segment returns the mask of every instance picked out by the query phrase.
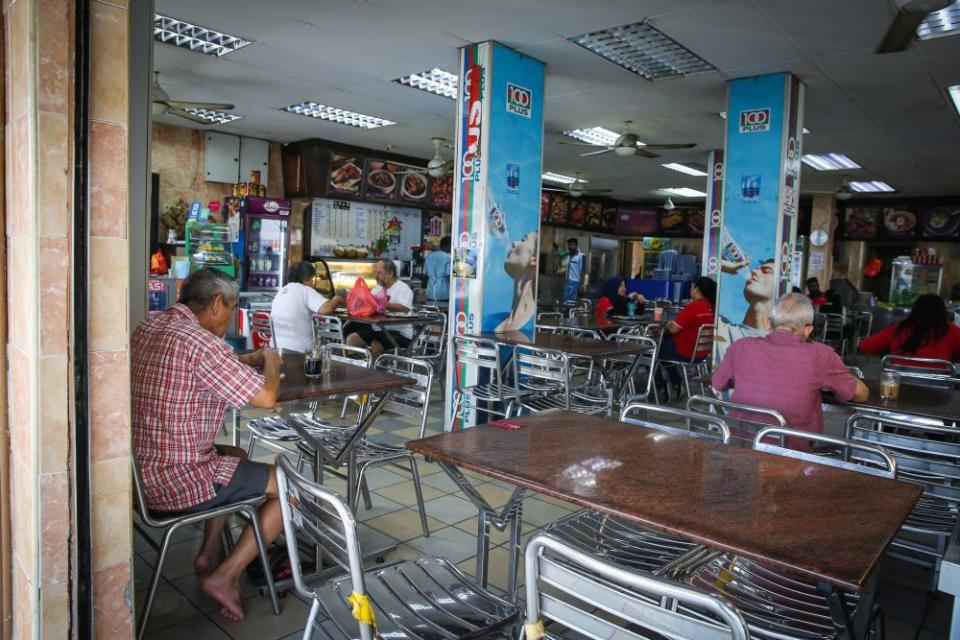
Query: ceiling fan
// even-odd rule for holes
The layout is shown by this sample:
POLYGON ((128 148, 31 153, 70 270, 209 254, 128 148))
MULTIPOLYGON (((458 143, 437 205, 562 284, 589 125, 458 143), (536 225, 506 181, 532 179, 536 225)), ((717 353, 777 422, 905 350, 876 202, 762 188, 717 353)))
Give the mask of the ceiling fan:
POLYGON ((630 120, 624 122, 624 131, 612 145, 600 145, 584 142, 571 142, 560 140, 561 144, 576 146, 595 147, 602 146, 600 150, 583 153, 580 157, 588 157, 613 152, 620 156, 626 156, 639 155, 646 158, 655 158, 659 156, 650 150, 686 149, 694 147, 696 143, 662 144, 647 144, 639 143, 637 135, 629 132, 630 120))
POLYGON ((427 171, 431 177, 440 177, 446 174, 452 166, 452 160, 444 160, 440 152, 441 146, 448 148, 453 148, 449 141, 443 138, 435 137, 431 139, 435 149, 435 153, 427 165, 427 171))
POLYGON ((612 189, 586 189, 586 182, 580 178, 580 172, 574 172, 575 180, 565 188, 547 187, 543 187, 542 190, 547 191, 551 191, 565 193, 573 198, 578 198, 587 195, 593 195, 605 193, 610 193, 612 189))
POLYGON ((853 192, 849 185, 849 180, 845 176, 835 191, 835 196, 837 200, 848 200, 853 196, 853 192))
POLYGON ((151 89, 152 109, 153 116, 158 116, 167 113, 201 124, 214 124, 209 120, 191 113, 185 109, 197 109, 227 111, 234 109, 234 105, 227 103, 213 103, 171 100, 169 95, 161 86, 159 82, 159 74, 155 72, 155 80, 151 89))
POLYGON ((895 0, 897 7, 897 12, 875 53, 882 54, 900 52, 906 50, 915 37, 917 28, 929 14, 946 8, 952 4, 952 0, 895 0))

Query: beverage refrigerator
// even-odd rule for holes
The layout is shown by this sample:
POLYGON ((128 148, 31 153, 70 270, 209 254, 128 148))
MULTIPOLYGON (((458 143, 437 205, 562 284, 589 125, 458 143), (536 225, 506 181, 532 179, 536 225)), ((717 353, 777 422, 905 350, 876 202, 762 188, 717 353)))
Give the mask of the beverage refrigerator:
POLYGON ((239 239, 237 243, 237 252, 241 267, 241 287, 243 291, 254 292, 275 292, 285 284, 288 257, 289 253, 290 215, 291 208, 289 200, 282 199, 251 197, 242 197, 239 204, 240 216, 242 223, 239 239))

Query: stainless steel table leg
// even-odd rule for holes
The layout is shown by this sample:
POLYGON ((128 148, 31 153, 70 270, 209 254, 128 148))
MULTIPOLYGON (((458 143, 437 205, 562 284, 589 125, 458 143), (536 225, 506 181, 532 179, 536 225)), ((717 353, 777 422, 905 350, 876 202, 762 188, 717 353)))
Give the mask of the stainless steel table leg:
POLYGON ((486 586, 488 582, 489 552, 490 542, 490 524, 488 520, 486 512, 483 508, 479 508, 478 519, 476 564, 475 577, 482 586, 486 586))

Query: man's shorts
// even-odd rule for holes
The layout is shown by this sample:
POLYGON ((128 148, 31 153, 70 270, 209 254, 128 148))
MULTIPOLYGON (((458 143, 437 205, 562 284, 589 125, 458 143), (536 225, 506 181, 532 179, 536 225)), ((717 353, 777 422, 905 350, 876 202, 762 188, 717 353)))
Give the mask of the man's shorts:
POLYGON ((179 512, 156 512, 156 515, 163 517, 192 514, 263 495, 266 490, 270 475, 272 465, 243 459, 239 463, 229 483, 225 485, 214 483, 216 495, 211 499, 179 512))
MULTIPOLYGON (((386 349, 391 349, 393 346, 389 338, 384 335, 384 331, 377 330, 367 324, 353 323, 346 328, 345 333, 348 335, 356 333, 368 346, 375 340, 381 344, 386 349)), ((405 349, 412 343, 410 339, 395 331, 389 331, 390 336, 401 349, 405 349)))

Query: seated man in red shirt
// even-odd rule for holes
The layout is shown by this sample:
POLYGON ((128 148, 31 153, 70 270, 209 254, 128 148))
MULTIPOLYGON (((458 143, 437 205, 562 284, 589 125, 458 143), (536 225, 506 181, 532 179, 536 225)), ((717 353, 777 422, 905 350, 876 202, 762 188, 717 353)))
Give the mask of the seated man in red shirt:
MULTIPOLYGON (((675 319, 667 323, 665 327, 666 335, 661 340, 660 357, 661 362, 691 362, 701 326, 714 323, 714 310, 716 291, 716 283, 709 277, 701 276, 696 278, 691 288, 691 301, 681 311, 675 319)), ((681 372, 676 366, 668 366, 664 368, 672 385, 679 385, 681 372)), ((701 349, 696 354, 696 360, 701 361, 709 355, 709 349, 701 349)))
MULTIPOLYGON (((238 409, 250 404, 269 409, 276 403, 279 386, 280 359, 276 351, 265 349, 239 358, 223 340, 238 302, 239 286, 225 274, 211 267, 193 273, 182 285, 179 302, 158 318, 142 322, 133 335, 131 366, 134 452, 138 465, 149 510, 169 514, 191 513, 264 494, 270 498, 258 511, 264 541, 270 543, 283 529, 274 466, 250 461, 241 449, 213 444, 222 426, 226 403, 238 409), (263 367, 263 375, 258 374, 251 365, 263 367)), ((239 585, 240 572, 259 554, 253 532, 248 525, 231 553, 222 562, 220 538, 226 517, 207 520, 203 544, 194 564, 202 589, 222 605, 221 613, 230 620, 243 619, 239 585)))
MULTIPOLYGON (((827 345, 807 340, 813 329, 814 311, 809 299, 801 294, 790 293, 777 300, 766 323, 771 330, 766 336, 741 338, 730 346, 712 377, 712 385, 719 390, 734 388, 731 400, 737 403, 778 410, 791 428, 817 433, 823 430, 821 391, 829 388, 840 402, 851 400, 861 402, 867 399, 869 392, 865 384, 850 373, 837 353, 827 345)), ((809 441, 790 438, 787 445, 792 448, 809 451, 809 441)), ((755 419, 750 415, 741 415, 731 412, 733 418, 755 419)))

